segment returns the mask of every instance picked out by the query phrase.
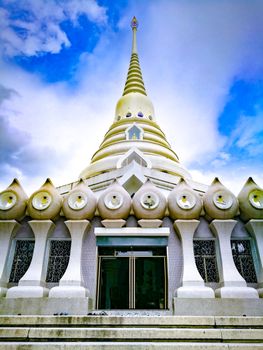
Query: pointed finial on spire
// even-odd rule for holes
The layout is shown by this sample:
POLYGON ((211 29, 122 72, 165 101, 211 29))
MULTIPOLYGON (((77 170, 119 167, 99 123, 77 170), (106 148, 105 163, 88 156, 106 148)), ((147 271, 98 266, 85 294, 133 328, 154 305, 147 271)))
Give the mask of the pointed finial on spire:
POLYGON ((138 27, 138 22, 135 16, 132 18, 131 25, 132 29, 137 29, 138 27))
POLYGON ((134 15, 131 22, 131 26, 133 33, 132 50, 130 64, 127 77, 126 83, 124 89, 123 96, 131 92, 135 92, 140 93, 144 95, 147 95, 145 89, 143 80, 141 70, 139 63, 139 61, 137 49, 137 45, 136 34, 138 26, 138 22, 135 16, 134 15))
POLYGON ((133 36, 132 49, 132 53, 137 53, 137 46, 136 33, 138 26, 138 22, 135 16, 132 19, 131 23, 131 27, 133 32, 133 36))

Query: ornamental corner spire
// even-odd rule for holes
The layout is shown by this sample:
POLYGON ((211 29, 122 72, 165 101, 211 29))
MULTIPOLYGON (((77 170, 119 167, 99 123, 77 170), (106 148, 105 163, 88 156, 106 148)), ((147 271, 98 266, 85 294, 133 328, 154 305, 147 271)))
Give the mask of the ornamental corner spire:
POLYGON ((144 95, 147 95, 145 89, 138 57, 137 46, 137 34, 138 22, 135 16, 134 15, 131 22, 131 26, 133 34, 132 43, 132 47, 131 58, 126 81, 124 89, 123 96, 129 93, 134 92, 140 93, 144 95))

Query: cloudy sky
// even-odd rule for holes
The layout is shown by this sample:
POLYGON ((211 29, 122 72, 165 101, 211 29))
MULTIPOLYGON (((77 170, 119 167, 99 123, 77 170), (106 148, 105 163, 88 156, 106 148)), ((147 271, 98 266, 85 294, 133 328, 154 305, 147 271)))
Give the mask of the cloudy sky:
POLYGON ((252 176, 259 185, 263 186, 263 0, 115 0, 0 0, 0 192, 17 176, 28 194, 39 187, 49 176, 57 186, 76 180, 81 170, 87 166, 113 120, 115 105, 123 90, 130 58, 131 40, 130 20, 135 14, 139 21, 138 36, 138 50, 147 93, 154 103, 157 120, 183 164, 190 170, 194 179, 209 184, 216 175, 222 182, 237 194, 248 177, 252 176))

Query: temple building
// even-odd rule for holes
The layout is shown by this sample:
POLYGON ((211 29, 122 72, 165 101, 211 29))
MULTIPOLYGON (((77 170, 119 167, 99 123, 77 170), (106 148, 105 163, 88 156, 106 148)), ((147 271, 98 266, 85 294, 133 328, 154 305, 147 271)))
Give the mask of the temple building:
POLYGON ((153 104, 146 92, 137 51, 137 21, 134 16, 131 24, 133 33, 131 57, 123 93, 117 103, 114 119, 96 153, 74 183, 55 188, 50 178, 28 198, 17 178, 0 194, 0 314, 44 315, 65 314, 85 315, 103 311, 113 315, 124 311, 142 313, 146 311, 167 315, 214 315, 258 316, 263 314, 263 190, 249 177, 237 197, 216 178, 210 186, 196 182, 180 162, 178 156, 171 147, 159 125, 161 117, 155 115, 153 104))

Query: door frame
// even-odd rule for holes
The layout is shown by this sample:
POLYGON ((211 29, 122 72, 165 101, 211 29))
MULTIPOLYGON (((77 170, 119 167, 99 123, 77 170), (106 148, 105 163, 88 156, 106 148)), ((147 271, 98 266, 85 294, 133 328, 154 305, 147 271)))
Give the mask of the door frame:
MULTIPOLYGON (((159 258, 163 258, 164 287, 164 305, 163 309, 168 309, 168 268, 167 247, 165 247, 165 255, 160 255, 154 256, 144 255, 140 254, 136 255, 136 251, 134 252, 131 248, 130 253, 124 256, 115 256, 116 259, 129 258, 129 274, 128 278, 129 288, 129 301, 128 310, 136 310, 136 259, 141 258, 152 258, 150 259, 159 258)), ((97 261, 97 269, 96 292, 96 309, 100 309, 99 307, 101 288, 100 290, 101 284, 101 267, 103 258, 113 258, 115 255, 100 255, 98 248, 97 261)), ((145 251, 151 251, 151 248, 155 247, 140 247, 145 251)), ((111 247, 113 249, 116 247, 111 247)), ((117 249, 120 247, 115 248, 117 249)))

